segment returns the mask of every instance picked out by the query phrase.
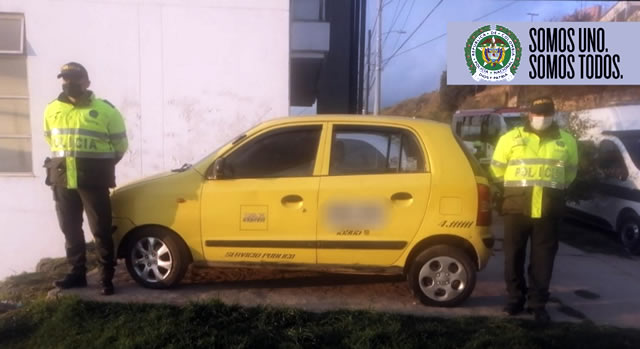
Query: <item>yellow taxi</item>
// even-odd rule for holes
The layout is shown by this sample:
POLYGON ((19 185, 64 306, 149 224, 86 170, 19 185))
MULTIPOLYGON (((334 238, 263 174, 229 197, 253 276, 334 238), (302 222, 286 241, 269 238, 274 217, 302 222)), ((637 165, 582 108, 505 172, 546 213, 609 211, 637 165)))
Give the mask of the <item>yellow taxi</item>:
POLYGON ((493 238, 489 228, 491 217, 490 193, 487 179, 478 164, 446 124, 413 118, 360 116, 289 117, 265 122, 246 132, 195 164, 117 188, 112 195, 114 235, 119 258, 125 258, 129 273, 141 285, 152 288, 167 288, 180 282, 189 266, 270 268, 377 274, 405 274, 413 292, 423 304, 435 306, 455 306, 467 299, 474 289, 477 271, 485 267, 491 254, 493 238))

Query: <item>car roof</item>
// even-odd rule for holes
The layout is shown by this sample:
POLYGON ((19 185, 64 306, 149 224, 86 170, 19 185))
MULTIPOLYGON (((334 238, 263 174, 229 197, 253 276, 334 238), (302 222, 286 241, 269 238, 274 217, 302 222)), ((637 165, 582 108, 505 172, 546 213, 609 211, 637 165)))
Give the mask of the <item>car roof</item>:
POLYGON ((593 125, 587 130, 587 134, 596 134, 605 131, 613 131, 636 130, 640 129, 640 118, 637 117, 640 115, 640 105, 636 104, 628 104, 630 105, 593 108, 576 111, 576 113, 581 119, 583 118, 589 120, 593 125))
POLYGON ((506 107, 504 108, 496 109, 495 113, 500 114, 519 114, 527 112, 527 110, 523 108, 515 107, 506 107))
POLYGON ((459 110, 455 112, 454 117, 478 116, 482 116, 494 113, 497 110, 494 108, 487 108, 483 109, 467 109, 459 110))
POLYGON ((264 122, 257 128, 261 129, 280 125, 300 123, 311 122, 361 122, 365 124, 398 124, 414 128, 428 127, 433 128, 444 128, 449 129, 450 125, 440 122, 421 118, 398 116, 384 116, 364 115, 354 114, 350 115, 332 114, 323 114, 321 115, 299 116, 292 116, 276 118, 264 122))
POLYGON ((603 135, 609 135, 618 137, 622 138, 627 137, 639 137, 640 135, 640 130, 607 130, 602 132, 603 135))

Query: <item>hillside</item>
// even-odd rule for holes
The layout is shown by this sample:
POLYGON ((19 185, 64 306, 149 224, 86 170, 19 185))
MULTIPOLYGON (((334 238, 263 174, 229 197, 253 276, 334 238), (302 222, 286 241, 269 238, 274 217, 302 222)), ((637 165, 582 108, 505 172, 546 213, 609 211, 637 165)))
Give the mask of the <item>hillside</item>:
POLYGON ((420 96, 403 101, 391 107, 383 109, 382 114, 387 115, 413 116, 448 122, 456 109, 465 109, 526 106, 530 99, 541 96, 553 96, 558 111, 573 111, 605 106, 612 104, 634 102, 640 103, 640 86, 488 86, 482 91, 463 98, 455 104, 457 108, 448 109, 443 106, 439 90, 426 93, 420 96))

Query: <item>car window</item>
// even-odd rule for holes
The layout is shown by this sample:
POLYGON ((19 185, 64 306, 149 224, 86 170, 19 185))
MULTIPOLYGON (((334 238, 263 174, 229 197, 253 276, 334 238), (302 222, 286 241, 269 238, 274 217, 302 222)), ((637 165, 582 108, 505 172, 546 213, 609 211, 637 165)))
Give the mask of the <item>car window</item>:
POLYGON ((262 135, 242 146, 227 157, 225 161, 225 166, 231 174, 231 178, 262 178, 285 177, 300 177, 311 176, 313 173, 322 125, 281 129, 262 135))
POLYGON ((414 135, 407 131, 401 129, 387 128, 358 128, 351 126, 337 126, 334 132, 331 150, 329 175, 369 174, 425 172, 425 163, 423 153, 414 135))
POLYGON ((617 145, 613 142, 609 140, 604 140, 599 144, 598 157, 598 166, 605 175, 607 177, 617 178, 622 180, 628 178, 628 170, 624 161, 624 159, 617 145))

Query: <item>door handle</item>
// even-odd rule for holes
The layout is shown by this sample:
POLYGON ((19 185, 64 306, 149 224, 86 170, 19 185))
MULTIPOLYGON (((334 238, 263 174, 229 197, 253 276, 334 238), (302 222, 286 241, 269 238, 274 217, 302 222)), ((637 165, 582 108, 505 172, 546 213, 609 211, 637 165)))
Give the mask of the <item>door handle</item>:
POLYGON ((288 196, 284 196, 281 200, 281 204, 286 207, 293 208, 298 208, 302 207, 303 202, 303 198, 301 196, 297 195, 286 195, 288 196))
POLYGON ((303 199, 301 196, 297 195, 288 195, 284 197, 281 200, 283 204, 288 203, 295 203, 303 201, 303 199))
POLYGON ((413 197, 410 193, 404 192, 399 192, 392 195, 391 198, 392 201, 405 201, 413 199, 413 197))

